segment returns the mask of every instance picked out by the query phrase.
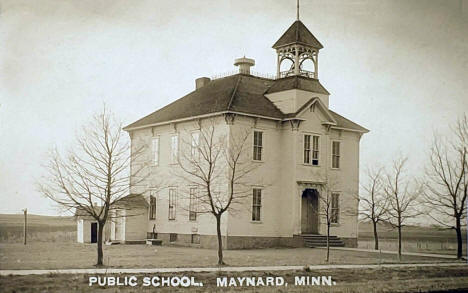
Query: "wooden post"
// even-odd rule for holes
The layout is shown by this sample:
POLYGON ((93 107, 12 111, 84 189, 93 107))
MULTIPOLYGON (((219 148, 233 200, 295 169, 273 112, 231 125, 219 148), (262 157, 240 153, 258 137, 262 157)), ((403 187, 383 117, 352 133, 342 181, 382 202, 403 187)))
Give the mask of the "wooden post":
POLYGON ((23 210, 24 214, 24 245, 28 244, 27 243, 27 209, 25 209, 23 210))

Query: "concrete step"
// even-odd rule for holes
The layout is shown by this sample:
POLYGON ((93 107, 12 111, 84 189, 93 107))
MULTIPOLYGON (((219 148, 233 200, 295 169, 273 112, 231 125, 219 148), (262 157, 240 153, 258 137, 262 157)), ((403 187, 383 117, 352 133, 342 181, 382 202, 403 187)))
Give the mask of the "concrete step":
POLYGON ((129 245, 136 244, 146 244, 146 240, 127 240, 126 239, 125 244, 131 244, 129 245))
MULTIPOLYGON (((313 234, 304 234, 300 236, 302 236, 304 243, 305 247, 326 247, 327 245, 327 236, 325 235, 313 234)), ((330 247, 343 247, 345 246, 343 241, 338 237, 333 235, 331 235, 328 242, 330 247)))

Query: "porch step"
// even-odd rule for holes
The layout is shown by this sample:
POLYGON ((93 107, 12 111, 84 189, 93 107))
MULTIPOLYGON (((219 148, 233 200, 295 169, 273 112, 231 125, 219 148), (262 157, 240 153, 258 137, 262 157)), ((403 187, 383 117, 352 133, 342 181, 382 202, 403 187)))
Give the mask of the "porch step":
POLYGON ((146 244, 149 245, 154 245, 161 246, 162 244, 162 240, 160 239, 146 239, 146 244))
MULTIPOLYGON (((304 244, 307 247, 326 247, 327 245, 327 237, 326 235, 314 234, 302 234, 301 237, 303 238, 304 244)), ((330 235, 329 240, 329 246, 332 247, 345 247, 344 243, 339 237, 330 235)))
POLYGON ((125 244, 131 244, 129 245, 136 244, 146 244, 146 240, 127 240, 126 239, 125 244))

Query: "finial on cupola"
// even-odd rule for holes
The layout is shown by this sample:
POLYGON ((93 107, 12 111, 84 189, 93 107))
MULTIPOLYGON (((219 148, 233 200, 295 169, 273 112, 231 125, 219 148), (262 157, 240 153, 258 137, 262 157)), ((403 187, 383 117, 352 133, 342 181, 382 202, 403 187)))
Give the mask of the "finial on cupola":
POLYGON ((297 19, 299 22, 299 0, 297 0, 297 19))

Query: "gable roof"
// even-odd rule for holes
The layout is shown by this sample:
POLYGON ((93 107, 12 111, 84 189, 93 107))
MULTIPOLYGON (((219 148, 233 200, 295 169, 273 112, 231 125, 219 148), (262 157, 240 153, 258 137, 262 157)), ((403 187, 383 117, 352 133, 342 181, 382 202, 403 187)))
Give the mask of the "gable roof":
MULTIPOLYGON (((318 80, 298 76, 294 76, 275 80, 257 77, 250 75, 238 74, 223 78, 217 79, 162 108, 148 115, 125 127, 124 130, 131 130, 170 122, 180 120, 207 115, 212 115, 230 112, 264 117, 279 120, 290 119, 296 116, 284 113, 275 106, 265 95, 269 93, 278 92, 290 89, 300 89, 318 93, 329 94, 324 87, 320 84, 318 80)), ((345 129, 368 132, 368 130, 330 110, 329 111, 336 123, 333 127, 339 127, 345 129)))
POLYGON ((274 106, 263 94, 275 81, 242 74, 238 74, 218 79, 217 79, 162 108, 125 127, 124 129, 131 128, 160 123, 167 121, 227 111, 234 111, 263 116, 281 119, 282 115, 281 111, 274 106))
POLYGON ((346 118, 331 110, 328 110, 336 121, 337 125, 333 127, 337 128, 341 128, 345 129, 354 130, 361 132, 367 133, 369 130, 346 118))
POLYGON ((278 40, 278 41, 271 47, 275 49, 289 44, 298 43, 310 46, 318 49, 322 49, 324 47, 311 32, 307 28, 300 20, 296 20, 286 31, 278 40))
POLYGON ((291 119, 297 117, 298 117, 308 108, 315 104, 319 105, 319 106, 322 110, 324 114, 328 119, 328 120, 327 124, 336 125, 338 124, 334 118, 334 117, 319 98, 315 97, 313 98, 312 98, 303 105, 294 113, 292 113, 285 115, 286 117, 291 119))

